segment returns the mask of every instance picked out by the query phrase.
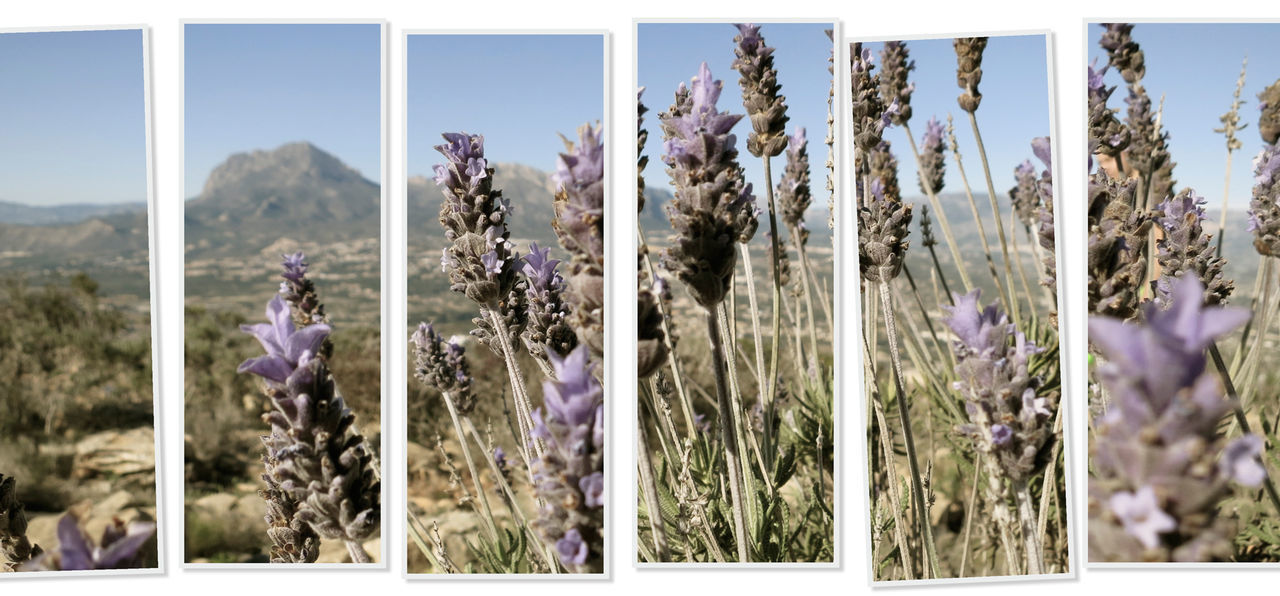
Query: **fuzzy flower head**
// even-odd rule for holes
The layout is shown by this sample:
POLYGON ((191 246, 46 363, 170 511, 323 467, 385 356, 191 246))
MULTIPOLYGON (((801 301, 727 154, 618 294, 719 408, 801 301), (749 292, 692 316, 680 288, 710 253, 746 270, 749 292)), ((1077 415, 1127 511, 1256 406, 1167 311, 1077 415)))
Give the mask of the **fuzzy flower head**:
POLYGON ((753 129, 748 135, 747 149, 753 155, 759 157, 772 157, 781 154, 788 144, 785 130, 787 122, 785 96, 781 95, 773 58, 774 48, 766 45, 759 26, 752 24, 736 24, 739 34, 735 38, 735 58, 731 67, 740 73, 739 83, 744 107, 753 129))
POLYGON ((463 346, 452 340, 447 341, 436 333, 433 325, 429 323, 421 323, 410 339, 415 346, 415 376, 425 384, 448 396, 459 413, 463 415, 470 413, 474 407, 475 401, 471 391, 472 379, 463 346))
POLYGON ((1202 284, 1193 276, 1184 276, 1174 283, 1167 309, 1151 302, 1145 305, 1141 324, 1096 316, 1089 321, 1090 339, 1104 361, 1096 370, 1110 400, 1107 411, 1095 423, 1097 432, 1090 459, 1094 470, 1090 482, 1090 534, 1102 537, 1090 551, 1091 559, 1113 561, 1220 561, 1232 555, 1230 521, 1216 514, 1220 501, 1229 494, 1232 482, 1255 487, 1267 474, 1258 461, 1263 443, 1251 434, 1229 442, 1219 432, 1220 423, 1232 407, 1215 372, 1206 370, 1206 349, 1219 338, 1246 323, 1251 313, 1243 308, 1204 306, 1202 284))
POLYGON ((533 463, 534 490, 545 505, 533 525, 545 542, 554 546, 563 566, 574 572, 597 571, 602 568, 604 483, 603 478, 604 460, 603 389, 596 377, 585 346, 580 346, 563 358, 553 355, 550 359, 556 377, 543 382, 544 404, 533 413, 535 425, 533 436, 547 444, 544 455, 533 463))
POLYGON ((667 137, 663 159, 675 190, 674 198, 666 208, 675 235, 671 246, 661 255, 664 266, 686 285, 697 303, 707 309, 719 304, 728 293, 737 256, 734 244, 748 242, 754 235, 758 222, 758 210, 750 185, 744 182, 742 169, 737 160, 736 137, 729 132, 742 116, 719 111, 716 106, 723 84, 714 78, 704 62, 685 97, 678 91, 674 108, 660 115, 667 137))
POLYGON ((979 303, 980 289, 967 294, 955 296, 955 306, 942 306, 949 314, 944 320, 956 338, 952 345, 957 361, 955 369, 957 378, 954 387, 963 397, 969 422, 957 429, 973 440, 979 450, 994 455, 996 463, 1009 480, 1027 479, 1034 473, 1037 457, 1052 435, 1052 419, 1058 396, 1042 392, 1043 378, 1032 372, 1032 357, 1044 351, 1027 339, 994 303, 983 308, 979 303))
POLYGON ((807 240, 807 232, 803 230, 805 213, 812 202, 806 132, 803 127, 796 127, 794 134, 788 137, 787 162, 782 178, 778 183, 777 192, 778 202, 782 220, 793 234, 802 234, 801 243, 807 240))
POLYGON ((880 54, 881 65, 880 82, 880 95, 885 104, 897 106, 891 116, 891 122, 895 125, 905 125, 910 119, 913 112, 909 102, 915 86, 909 80, 910 72, 915 69, 915 62, 909 58, 908 49, 904 41, 885 41, 880 54))
POLYGON ((1209 305, 1225 304, 1234 288, 1233 282, 1224 276, 1225 259, 1217 256, 1211 235, 1204 232, 1201 225, 1205 217, 1204 206, 1205 200, 1190 189, 1185 189, 1177 195, 1162 202, 1156 209, 1155 223, 1162 228, 1163 233, 1157 240, 1157 260, 1161 267, 1160 278, 1154 282, 1157 303, 1164 305, 1170 301, 1172 288, 1178 278, 1189 275, 1199 279, 1205 289, 1204 302, 1209 305))
POLYGON ((445 158, 445 163, 435 166, 435 180, 445 198, 440 211, 440 222, 451 245, 446 248, 441 263, 450 277, 452 290, 463 294, 483 307, 496 310, 505 302, 509 302, 515 290, 518 256, 510 242, 506 221, 510 211, 510 203, 492 185, 494 171, 485 158, 483 136, 464 133, 443 133, 445 143, 434 148, 445 158))
MULTIPOLYGON (((558 187, 554 203, 556 215, 553 226, 560 244, 569 254, 567 287, 563 295, 567 313, 563 321, 568 326, 559 330, 548 327, 539 331, 563 334, 570 327, 576 330, 577 340, 547 336, 555 349, 565 354, 576 343, 584 343, 598 356, 603 356, 604 330, 604 150, 601 127, 588 124, 578 128, 578 143, 565 141, 566 153, 561 154, 553 180, 558 187)), ((543 309, 543 316, 554 316, 553 312, 546 310, 550 302, 544 301, 536 306, 543 309)))
POLYGON ((941 122, 935 117, 931 117, 926 124, 920 147, 920 168, 917 174, 919 185, 923 193, 936 195, 943 190, 945 179, 945 130, 941 122))
POLYGON ((1254 236, 1254 246, 1258 253, 1265 256, 1280 256, 1280 146, 1269 144, 1264 146, 1253 162, 1255 179, 1249 211, 1249 230, 1254 236))
POLYGON ((1088 68, 1088 115, 1090 152, 1114 156, 1119 155, 1130 143, 1130 132, 1116 116, 1116 110, 1108 107, 1108 101, 1115 88, 1106 86, 1104 79, 1107 67, 1098 70, 1091 64, 1088 68))
POLYGON ((861 42, 854 42, 850 49, 850 61, 852 104, 851 114, 855 149, 855 158, 858 162, 858 174, 865 168, 865 154, 880 144, 885 129, 893 119, 893 114, 886 114, 892 103, 887 104, 879 92, 880 76, 875 70, 874 58, 870 49, 863 47, 861 42))
POLYGON ((958 98, 959 105, 964 111, 972 113, 978 109, 982 96, 978 89, 982 76, 981 65, 984 51, 988 41, 988 37, 971 37, 967 38, 956 38, 953 43, 957 59, 957 84, 964 91, 958 98))

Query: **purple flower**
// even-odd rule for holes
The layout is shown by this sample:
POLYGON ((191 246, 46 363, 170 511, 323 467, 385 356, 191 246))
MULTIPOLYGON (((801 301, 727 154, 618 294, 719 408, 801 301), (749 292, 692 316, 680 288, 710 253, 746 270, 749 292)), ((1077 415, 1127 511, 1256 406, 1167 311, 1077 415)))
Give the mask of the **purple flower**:
POLYGON ((242 373, 248 372, 262 377, 270 382, 283 385, 296 370, 316 355, 323 342, 330 334, 330 326, 323 324, 313 324, 296 331, 289 306, 278 295, 268 303, 266 314, 270 322, 251 325, 241 325, 241 331, 251 334, 257 339, 266 351, 266 355, 246 360, 238 368, 237 372, 242 373))
POLYGON ((304 253, 300 251, 291 255, 283 255, 283 267, 285 271, 282 275, 285 279, 295 283, 301 282, 306 275, 308 266, 306 262, 304 253))
POLYGON ((1267 473, 1259 460, 1264 448, 1263 440, 1259 436, 1250 434, 1237 438, 1226 446, 1223 450, 1219 465, 1223 475, 1243 485, 1250 487, 1257 487, 1265 480, 1267 473))
POLYGON ((585 503, 587 507, 595 508, 604 506, 604 477, 602 473, 598 472, 594 472, 589 476, 580 479, 579 485, 585 497, 585 503))
POLYGON ((603 397, 603 390, 593 374, 594 365, 589 362, 589 353, 584 349, 574 349, 568 356, 561 358, 552 356, 550 360, 557 378, 544 383, 544 403, 546 415, 561 424, 572 427, 593 424, 596 411, 603 397))
POLYGON ((1003 446, 1009 443, 1013 437, 1013 431, 1011 427, 1001 424, 996 424, 991 427, 992 443, 998 446, 1003 446))
POLYGON ((117 520, 105 528, 101 541, 96 545, 83 532, 76 517, 66 513, 59 521, 57 528, 60 558, 60 570, 91 570, 137 568, 143 566, 149 557, 141 549, 155 536, 156 524, 149 522, 134 522, 126 525, 117 520))
POLYGON ((505 451, 501 446, 498 446, 493 449, 492 457, 495 465, 500 471, 504 471, 507 469, 508 463, 507 457, 505 451))
POLYGON ((1176 520, 1160 508, 1154 491, 1151 486, 1143 486, 1134 493, 1126 492, 1118 492, 1112 495, 1109 504, 1110 509, 1121 522, 1126 533, 1137 539, 1148 549, 1156 548, 1160 542, 1159 535, 1174 530, 1177 526, 1176 520))
POLYGON ((589 547, 583 540, 580 532, 576 529, 569 529, 556 543, 556 549, 562 563, 567 566, 574 565, 581 565, 585 563, 589 554, 589 547))
POLYGON ((529 292, 541 291, 558 286, 562 283, 562 279, 557 270, 560 260, 550 258, 550 248, 540 248, 535 241, 530 246, 530 251, 522 259, 526 262, 521 271, 532 281, 529 292))

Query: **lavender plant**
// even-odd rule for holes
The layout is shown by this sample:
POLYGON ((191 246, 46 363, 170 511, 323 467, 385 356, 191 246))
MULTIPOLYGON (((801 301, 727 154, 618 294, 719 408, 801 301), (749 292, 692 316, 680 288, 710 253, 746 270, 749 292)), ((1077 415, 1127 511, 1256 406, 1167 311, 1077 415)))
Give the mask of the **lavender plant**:
MULTIPOLYGON (((830 352, 831 307, 822 279, 830 259, 816 257, 806 219, 812 200, 809 145, 804 127, 787 134, 787 123, 797 116, 782 93, 777 57, 793 50, 768 44, 770 25, 738 24, 731 45, 744 115, 722 107, 723 85, 704 62, 690 81, 676 86, 672 105, 658 117, 663 143, 658 154, 665 166, 672 196, 664 205, 670 233, 649 235, 641 216, 639 263, 640 407, 637 438, 639 482, 638 559, 642 562, 769 562, 830 560, 833 545, 830 352), (745 146, 764 172, 760 183, 750 183, 738 152, 745 146), (780 180, 772 179, 775 156, 785 158, 780 180), (706 338, 708 350, 686 341, 693 332, 706 338), (759 275, 768 276, 769 291, 756 292, 759 275), (755 234, 765 222, 758 201, 769 210, 765 234, 755 234), (740 123, 748 126, 741 147, 735 131, 740 123), (820 313, 826 314, 826 337, 816 321, 820 313)), ((646 132, 639 130, 637 172, 645 203, 661 196, 662 186, 644 178, 646 132)))
POLYGON ((1276 308, 1266 226, 1273 202, 1266 199, 1271 180, 1268 158, 1276 140, 1263 133, 1263 146, 1255 166, 1255 186, 1247 223, 1256 251, 1263 256, 1251 288, 1232 278, 1240 269, 1223 241, 1229 227, 1231 155, 1245 146, 1238 133, 1248 125, 1239 118, 1247 61, 1241 69, 1228 111, 1217 119, 1227 152, 1223 206, 1219 225, 1206 225, 1205 200, 1192 188, 1175 189, 1168 134, 1142 83, 1147 71, 1162 64, 1143 52, 1136 38, 1148 25, 1103 23, 1098 40, 1108 63, 1089 72, 1090 134, 1089 234, 1090 378, 1090 435, 1089 534, 1091 559, 1112 562, 1184 562, 1274 560, 1280 556, 1274 517, 1280 510, 1280 499, 1269 471, 1274 426, 1268 404, 1255 398, 1264 390, 1263 349, 1276 308), (1128 118, 1121 124, 1108 104, 1111 89, 1105 80, 1112 68, 1128 88, 1128 118), (1223 306, 1242 297, 1252 300, 1251 308, 1223 306))
POLYGON ((277 563, 310 563, 316 561, 319 539, 343 541, 353 563, 373 562, 362 543, 378 533, 381 517, 379 473, 370 447, 354 426, 355 416, 346 405, 330 370, 330 327, 312 281, 307 276, 308 264, 303 254, 285 255, 280 292, 266 306, 267 323, 241 326, 241 330, 257 339, 267 354, 245 360, 237 372, 258 375, 271 409, 262 417, 272 431, 261 439, 265 448, 262 497, 268 502, 268 534, 273 544, 271 560, 277 563))
POLYGON ((436 182, 445 197, 439 215, 447 243, 441 265, 453 282, 453 289, 469 298, 480 311, 471 333, 501 359, 509 383, 495 387, 470 365, 464 339, 442 337, 434 324, 421 323, 413 334, 415 378, 440 397, 447 410, 453 436, 435 438, 459 505, 477 515, 485 530, 462 538, 467 552, 451 551, 437 524, 428 527, 414 505, 408 510, 410 538, 435 571, 446 573, 598 573, 604 572, 604 419, 600 362, 604 353, 604 151, 602 127, 588 124, 579 129, 577 142, 567 140, 549 180, 556 190, 548 207, 555 213, 550 230, 560 247, 531 245, 522 258, 512 242, 509 218, 515 207, 493 183, 497 168, 485 158, 483 136, 446 133, 447 143, 436 148, 447 160, 436 168, 436 182), (486 413, 501 408, 514 442, 501 444, 486 413), (537 378, 526 375, 530 358, 542 378, 540 395, 527 388, 537 378), (510 389, 515 412, 507 411, 503 396, 510 389), (456 452, 466 463, 465 474, 453 464, 456 452))
POLYGON ((1054 202, 1050 139, 1027 135, 1032 154, 1045 165, 1041 171, 1029 160, 1017 166, 1007 204, 996 196, 977 115, 984 99, 980 89, 984 53, 1008 50, 999 37, 913 42, 892 41, 882 44, 879 73, 871 62, 872 48, 852 44, 854 162, 858 183, 858 232, 868 425, 873 569, 877 580, 1063 573, 1068 563, 1058 356, 1054 202), (970 185, 953 116, 929 118, 919 139, 910 131, 911 105, 927 95, 948 93, 949 81, 913 80, 912 45, 944 42, 955 52, 959 110, 966 112, 983 172, 990 211, 985 211, 970 185), (911 149, 919 192, 929 202, 916 207, 899 181, 899 138, 911 149), (1033 258, 1041 284, 1029 283, 1024 259, 1033 258), (988 307, 979 303, 980 295, 991 290, 998 299, 988 307), (920 222, 920 244, 910 242, 914 221, 920 222), (973 220, 952 219, 966 205, 973 220), (948 250, 939 255, 938 227, 948 250), (999 249, 988 238, 993 225, 999 249))

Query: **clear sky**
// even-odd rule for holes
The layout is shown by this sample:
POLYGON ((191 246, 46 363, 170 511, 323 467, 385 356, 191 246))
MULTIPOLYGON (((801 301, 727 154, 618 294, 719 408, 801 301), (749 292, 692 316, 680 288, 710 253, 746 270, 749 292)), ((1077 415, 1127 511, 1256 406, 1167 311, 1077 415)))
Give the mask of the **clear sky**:
POLYGON ((209 173, 232 153, 277 147, 293 141, 307 141, 332 154, 376 183, 381 181, 382 40, 380 24, 186 24, 185 29, 184 193, 188 199, 198 195, 209 173))
POLYGON ((486 157, 494 162, 520 163, 546 171, 553 171, 558 154, 565 149, 559 134, 575 140, 577 128, 586 123, 601 123, 604 111, 604 36, 595 34, 420 34, 408 36, 407 91, 408 176, 431 175, 432 167, 444 159, 433 147, 442 143, 441 133, 462 131, 485 136, 486 157))
MULTIPOLYGON (((646 89, 642 100, 650 111, 645 116, 645 127, 649 132, 645 153, 651 159, 646 178, 648 186, 667 188, 669 181, 662 163, 662 136, 657 116, 671 105, 675 91, 682 81, 687 85, 705 60, 715 79, 723 81, 719 108, 737 114, 744 114, 737 72, 732 69, 737 28, 731 23, 640 23, 638 37, 637 82, 646 89)), ((810 173, 814 200, 808 216, 812 226, 826 221, 825 174, 827 98, 832 79, 827 60, 834 45, 823 31, 832 28, 832 23, 761 23, 761 32, 766 44, 775 48, 774 59, 782 94, 786 97, 788 119, 787 132, 791 135, 797 126, 806 127, 809 141, 810 173)), ((746 151, 746 136, 752 129, 745 117, 733 129, 739 140, 739 161, 744 168, 747 181, 752 183, 763 213, 767 212, 762 161, 746 151)), ((772 160, 773 182, 775 187, 785 166, 785 154, 772 160)))
POLYGON ((147 179, 144 54, 142 29, 101 31, 71 31, 0 34, 0 200, 36 205, 136 202, 147 201, 147 179))
MULTIPOLYGON (((1241 97, 1245 102, 1240 111, 1241 122, 1249 126, 1237 134, 1244 147, 1233 154, 1231 200, 1232 210, 1247 208, 1253 183, 1252 160, 1263 146, 1257 130, 1258 104, 1257 94, 1280 77, 1280 52, 1276 52, 1276 40, 1280 38, 1280 24, 1155 24, 1139 23, 1131 33, 1145 55, 1146 73, 1142 83, 1155 104, 1164 98, 1163 126, 1170 135, 1170 151, 1176 164, 1174 174, 1178 189, 1189 186, 1205 197, 1211 220, 1220 217, 1225 177, 1226 137, 1212 131, 1222 125, 1218 118, 1229 110, 1243 58, 1249 59, 1246 81, 1241 97)), ((1127 92, 1123 79, 1112 68, 1106 78, 1106 85, 1117 87, 1109 102, 1111 107, 1120 109, 1119 117, 1124 120, 1127 106, 1124 102, 1127 92)), ((1097 59, 1100 66, 1107 64, 1106 52, 1097 45, 1103 29, 1100 25, 1089 25, 1089 62, 1097 59)), ((1236 218, 1238 234, 1244 234, 1245 218, 1236 218)))
MULTIPOLYGON (((1007 192, 1014 184, 1013 168, 1029 158, 1039 171, 1044 167, 1033 155, 1031 145, 1032 138, 1050 135, 1050 120, 1046 39, 1043 35, 991 37, 983 55, 982 79, 978 87, 982 97, 977 116, 998 199, 1007 200, 1007 192)), ((916 65, 909 78, 916 86, 911 98, 912 116, 909 125, 918 146, 929 119, 936 116, 945 126, 947 116, 952 115, 965 173, 976 198, 987 194, 981 159, 968 116, 956 103, 961 91, 956 82, 957 65, 952 38, 905 41, 910 57, 916 65)), ((899 181, 905 197, 922 197, 917 180, 917 168, 903 127, 891 127, 885 134, 899 161, 899 181)), ((963 184, 953 158, 948 149, 943 193, 963 192, 963 184)), ((877 70, 881 67, 879 56, 883 43, 868 43, 863 46, 872 50, 877 70)))

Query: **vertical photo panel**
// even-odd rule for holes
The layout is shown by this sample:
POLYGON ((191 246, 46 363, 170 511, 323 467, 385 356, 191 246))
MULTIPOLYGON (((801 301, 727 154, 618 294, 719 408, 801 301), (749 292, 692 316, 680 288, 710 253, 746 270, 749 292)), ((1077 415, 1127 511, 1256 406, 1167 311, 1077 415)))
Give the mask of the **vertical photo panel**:
POLYGON ((835 23, 829 22, 640 22, 636 24, 638 226, 637 233, 637 498, 636 565, 647 566, 702 564, 835 564, 837 547, 836 423, 833 310, 835 177, 835 23))
POLYGON ((1073 573, 1064 427, 1066 395, 1062 386, 1053 186, 1050 38, 1043 34, 856 41, 849 45, 850 109, 856 202, 866 429, 870 571, 874 582, 1054 575, 1067 578, 1073 573))
POLYGON ((1274 324, 1278 299, 1276 258, 1280 253, 1280 60, 1273 48, 1280 23, 1095 23, 1087 25, 1088 256, 1089 406, 1088 551, 1089 566, 1179 563, 1280 563, 1280 499, 1273 474, 1280 464, 1276 456, 1277 390, 1274 324))
POLYGON ((406 523, 408 574, 601 576, 607 573, 607 504, 604 292, 605 258, 607 34, 599 33, 504 33, 498 34, 410 33, 406 35, 407 321, 402 338, 408 346, 406 523))
POLYGON ((148 30, 141 28, 0 32, 0 258, 0 515, 0 580, 11 572, 160 572, 158 534, 154 341, 149 217, 152 200, 149 112, 148 30))
POLYGON ((184 551, 187 564, 376 564, 382 562, 381 382, 384 24, 375 22, 320 24, 183 23, 183 184, 185 214, 184 551))

